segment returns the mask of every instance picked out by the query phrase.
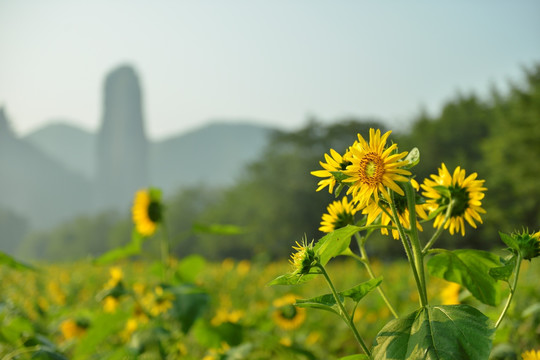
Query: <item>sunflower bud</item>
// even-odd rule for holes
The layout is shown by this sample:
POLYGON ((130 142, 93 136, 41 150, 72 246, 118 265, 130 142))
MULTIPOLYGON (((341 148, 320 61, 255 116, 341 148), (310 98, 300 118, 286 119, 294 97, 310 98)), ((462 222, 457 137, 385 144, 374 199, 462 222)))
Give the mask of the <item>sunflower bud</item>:
POLYGON ((292 247, 297 251, 291 255, 291 259, 289 260, 292 265, 294 269, 293 274, 308 274, 313 266, 315 266, 318 262, 318 258, 315 253, 313 246, 313 241, 308 244, 305 238, 300 245, 297 241, 296 244, 297 246, 292 247))

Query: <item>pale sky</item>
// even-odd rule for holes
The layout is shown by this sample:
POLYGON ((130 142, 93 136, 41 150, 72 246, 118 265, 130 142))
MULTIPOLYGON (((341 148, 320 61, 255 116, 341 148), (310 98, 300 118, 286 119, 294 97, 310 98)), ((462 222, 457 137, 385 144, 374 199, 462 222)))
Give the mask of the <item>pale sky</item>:
POLYGON ((94 131, 100 126, 103 82, 107 73, 118 65, 129 63, 137 70, 142 86, 147 133, 154 139, 189 130, 213 120, 252 120, 258 123, 292 129, 302 126, 310 115, 332 121, 344 116, 377 117, 398 128, 413 118, 422 107, 435 114, 444 102, 460 91, 486 95, 493 84, 504 90, 508 81, 522 79, 522 68, 540 61, 540 1, 501 1, 497 0, 449 1, 274 0, 270 1, 195 0, 191 1, 87 0, 0 0, 0 106, 4 106, 16 132, 22 135, 53 120, 60 119, 94 131))

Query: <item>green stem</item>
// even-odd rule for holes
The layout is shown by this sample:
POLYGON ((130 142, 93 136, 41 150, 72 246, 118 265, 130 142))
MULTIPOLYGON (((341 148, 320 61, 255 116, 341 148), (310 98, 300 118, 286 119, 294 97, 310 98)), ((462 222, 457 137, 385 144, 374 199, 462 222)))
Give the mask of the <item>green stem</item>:
POLYGON ((510 293, 506 303, 495 325, 495 328, 498 328, 500 324, 505 316, 512 300, 516 289, 519 276, 522 259, 521 254, 518 253, 517 266, 515 275, 512 283, 510 286, 510 293))
POLYGON ((405 192, 409 213, 410 235, 410 241, 414 257, 415 264, 417 269, 422 289, 420 296, 421 302, 423 306, 428 305, 427 288, 423 258, 423 252, 422 252, 418 235, 418 230, 416 224, 417 219, 415 206, 416 206, 415 192, 410 182, 405 184, 405 192))
POLYGON ((444 231, 444 227, 449 219, 450 219, 452 210, 455 203, 453 199, 448 206, 442 223, 425 246, 422 251, 422 254, 425 255, 442 233, 444 231))
MULTIPOLYGON (((358 233, 354 233, 360 250, 361 255, 360 260, 365 267, 371 279, 375 279, 376 277, 371 267, 370 261, 364 246, 365 241, 362 241, 358 233)), ((396 311, 389 301, 385 293, 379 285, 377 289, 381 297, 396 320, 399 317, 396 311)))
POLYGON ((335 288, 324 267, 320 264, 315 265, 320 269, 331 290, 335 300, 338 305, 342 317, 352 331, 357 341, 358 341, 366 355, 371 356, 371 354, 365 343, 361 337, 352 319, 348 314, 340 298, 339 297, 335 288))
POLYGON ((165 221, 163 219, 162 225, 162 229, 161 244, 160 242, 161 248, 161 260, 163 269, 162 272, 162 276, 164 281, 168 280, 168 276, 170 265, 169 267, 170 261, 170 252, 167 229, 165 221))
POLYGON ((420 302, 421 306, 424 306, 424 300, 422 297, 423 292, 422 287, 416 267, 416 263, 414 259, 411 246, 406 236, 405 231, 399 219, 395 205, 394 194, 391 190, 391 198, 390 206, 392 213, 392 221, 397 225, 398 232, 410 264, 420 297, 420 302))

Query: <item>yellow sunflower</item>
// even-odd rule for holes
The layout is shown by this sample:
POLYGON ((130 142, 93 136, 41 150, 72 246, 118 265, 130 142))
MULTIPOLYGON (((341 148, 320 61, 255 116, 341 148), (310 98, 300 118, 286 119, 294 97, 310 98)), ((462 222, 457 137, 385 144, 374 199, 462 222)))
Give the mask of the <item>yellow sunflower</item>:
MULTIPOLYGON (((425 206, 428 211, 432 213, 438 210, 442 207, 446 208, 452 200, 454 204, 450 215, 450 219, 444 225, 444 229, 449 229, 450 234, 461 232, 463 237, 465 234, 465 219, 473 228, 477 227, 475 221, 482 223, 480 213, 486 212, 481 206, 481 201, 485 196, 484 192, 488 189, 483 187, 485 180, 477 180, 477 172, 466 177, 466 172, 458 166, 451 175, 443 162, 438 171, 438 175, 431 174, 432 180, 426 178, 421 186, 424 191, 422 195, 427 198, 425 206)), ((436 228, 442 227, 445 216, 444 211, 441 211, 436 217, 433 225, 436 228)))
POLYGON ((357 211, 356 207, 352 204, 348 202, 348 198, 344 196, 341 201, 335 201, 330 204, 327 208, 327 213, 322 215, 321 227, 319 229, 320 231, 328 233, 345 226, 349 224, 354 224, 354 216, 357 211))
POLYGON ((274 300, 273 304, 275 308, 273 315, 274 322, 281 328, 285 330, 293 330, 297 328, 305 321, 306 315, 306 309, 293 306, 296 302, 297 296, 293 294, 288 294, 280 298, 274 300))
POLYGON ((137 191, 135 195, 134 202, 132 209, 132 218, 138 233, 144 236, 152 236, 156 230, 157 226, 162 221, 162 214, 161 193, 156 189, 151 188, 137 191))
MULTIPOLYGON (((384 199, 378 202, 372 202, 363 209, 362 213, 367 215, 366 225, 371 225, 376 221, 380 215, 380 224, 387 226, 392 222, 392 218, 388 214, 392 213, 390 206, 384 199)), ((407 205, 406 196, 396 195, 394 199, 395 200, 394 204, 400 222, 405 229, 410 229, 410 220, 409 211, 407 205)), ((416 215, 422 219, 426 219, 428 216, 424 209, 423 205, 415 204, 416 215)), ((399 239, 399 233, 397 229, 392 229, 392 235, 394 239, 399 239)), ((413 179, 411 179, 411 183, 416 190, 420 189, 418 183, 413 179)), ((384 228, 380 229, 382 235, 388 235, 388 229, 384 228)), ((416 226, 419 231, 424 231, 421 225, 417 220, 416 226)))
POLYGON ((529 350, 531 351, 527 351, 521 354, 523 359, 524 360, 540 360, 540 350, 534 351, 536 350, 529 350))
POLYGON ((88 323, 83 320, 65 319, 60 325, 60 330, 64 339, 67 340, 74 338, 78 338, 83 336, 85 334, 88 327, 88 323))
POLYGON ((360 134, 358 134, 358 142, 353 145, 350 150, 350 157, 347 158, 352 162, 343 173, 349 177, 342 181, 349 183, 350 187, 347 194, 353 194, 353 201, 358 203, 362 207, 366 206, 372 198, 377 202, 379 201, 379 191, 383 196, 390 203, 391 199, 387 189, 388 188, 403 196, 404 192, 395 182, 408 182, 407 175, 411 175, 410 171, 399 168, 407 165, 407 161, 401 161, 407 154, 407 152, 398 153, 394 153, 397 149, 397 145, 393 144, 385 149, 387 139, 392 131, 388 131, 383 136, 379 130, 370 129, 370 139, 368 144, 360 134))
POLYGON ((346 155, 342 157, 338 152, 333 149, 330 149, 330 155, 324 154, 325 159, 326 163, 319 161, 320 165, 325 169, 321 170, 312 171, 311 174, 317 177, 326 178, 319 181, 317 191, 323 190, 328 185, 328 190, 330 194, 332 193, 337 181, 336 177, 334 176, 333 172, 343 172, 350 163, 350 162, 346 160, 347 156, 346 155))

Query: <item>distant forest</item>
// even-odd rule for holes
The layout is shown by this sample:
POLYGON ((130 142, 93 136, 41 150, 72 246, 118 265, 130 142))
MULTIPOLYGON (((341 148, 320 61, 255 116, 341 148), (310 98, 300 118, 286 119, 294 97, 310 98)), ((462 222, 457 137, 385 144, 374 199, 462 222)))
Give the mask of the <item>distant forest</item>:
MULTIPOLYGON (((326 125, 315 119, 309 121, 302 129, 292 132, 276 131, 261 157, 245 168, 234 185, 223 188, 193 187, 185 188, 166 200, 166 221, 173 252, 178 258, 195 252, 215 261, 227 257, 244 258, 258 256, 270 259, 287 257, 294 242, 306 235, 308 239, 322 237, 318 230, 320 218, 333 198, 327 191, 315 192, 318 179, 310 175, 310 171, 320 169, 319 162, 331 147, 341 153, 354 142, 357 132, 367 136, 370 127, 388 130, 379 120, 347 118, 326 125), (195 224, 232 224, 244 229, 241 234, 219 235, 202 232, 195 224)), ((485 248, 501 247, 498 231, 510 232, 527 228, 538 232, 540 227, 540 63, 523 70, 524 80, 511 84, 508 92, 502 93, 494 88, 486 99, 473 94, 458 94, 443 106, 438 115, 418 114, 407 131, 392 133, 391 139, 404 151, 416 147, 420 150, 421 162, 414 170, 418 183, 436 171, 443 161, 451 171, 458 165, 469 173, 477 172, 480 179, 485 179, 488 190, 482 206, 488 211, 483 217, 484 222, 476 230, 467 225, 465 237, 445 235, 440 241, 449 247, 485 248)), ((26 235, 14 253, 24 259, 68 260, 89 256, 97 256, 114 247, 129 242, 132 227, 128 214, 107 212, 74 219, 48 231, 36 232, 26 235)), ((382 259, 400 256, 400 248, 392 238, 372 236, 368 248, 382 259)), ((16 215, 0 211, 0 228, 4 222, 12 225, 13 236, 17 236, 16 215)), ((159 253, 158 244, 150 240, 146 242, 147 254, 159 253)))

